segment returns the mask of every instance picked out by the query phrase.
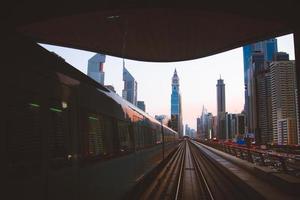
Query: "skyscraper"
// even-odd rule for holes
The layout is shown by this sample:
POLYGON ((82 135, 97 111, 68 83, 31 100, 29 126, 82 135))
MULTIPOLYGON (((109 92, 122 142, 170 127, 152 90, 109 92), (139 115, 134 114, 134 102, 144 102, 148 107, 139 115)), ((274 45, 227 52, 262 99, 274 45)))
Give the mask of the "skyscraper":
POLYGON ((124 88, 122 92, 122 97, 133 104, 137 106, 137 83, 134 78, 124 66, 123 68, 123 74, 124 88))
POLYGON ((226 135, 227 139, 231 139, 235 138, 236 132, 236 114, 226 113, 226 135))
POLYGON ((244 138, 245 130, 245 116, 242 112, 241 114, 238 114, 236 119, 236 123, 237 127, 236 126, 237 136, 237 141, 238 139, 242 139, 244 138))
POLYGON ((216 84, 217 90, 217 115, 218 119, 217 128, 217 137, 220 139, 227 139, 226 136, 226 123, 225 118, 226 113, 225 96, 225 85, 223 79, 220 78, 217 82, 217 86, 216 84))
POLYGON ((295 66, 295 61, 284 60, 286 61, 280 60, 282 61, 275 61, 270 64, 271 77, 272 105, 273 136, 275 144, 299 144, 299 136, 300 138, 298 124, 298 114, 297 110, 298 106, 297 98, 297 94, 295 66))
POLYGON ((105 75, 103 70, 103 66, 105 62, 106 56, 102 54, 96 54, 88 60, 88 71, 87 73, 89 77, 90 77, 99 83, 102 83, 100 84, 104 85, 104 75, 105 75))
POLYGON ((248 98, 249 94, 248 93, 248 89, 249 85, 248 84, 249 80, 248 79, 249 69, 252 65, 251 58, 252 54, 256 52, 262 52, 264 56, 264 61, 267 62, 271 62, 274 58, 274 54, 277 53, 277 38, 273 38, 268 40, 262 41, 244 46, 243 48, 244 68, 244 74, 245 94, 245 103, 244 110, 246 117, 246 126, 248 130, 249 122, 249 118, 252 111, 250 110, 249 105, 248 98))
POLYGON ((176 69, 175 70, 172 79, 172 84, 171 103, 171 121, 172 127, 175 131, 179 131, 178 132, 181 137, 183 134, 182 114, 181 105, 181 97, 179 87, 179 77, 178 77, 176 69))
POLYGON ((213 137, 213 117, 212 113, 208 113, 205 107, 203 105, 202 112, 202 113, 199 119, 199 121, 197 121, 197 131, 200 139, 212 139, 213 137))
POLYGON ((248 114, 248 133, 253 133, 255 140, 257 144, 261 144, 272 143, 273 138, 272 129, 272 122, 271 99, 270 72, 268 62, 265 61, 265 57, 263 52, 259 51, 255 51, 250 58, 251 67, 248 70, 248 95, 246 98, 248 102, 249 113, 248 114))

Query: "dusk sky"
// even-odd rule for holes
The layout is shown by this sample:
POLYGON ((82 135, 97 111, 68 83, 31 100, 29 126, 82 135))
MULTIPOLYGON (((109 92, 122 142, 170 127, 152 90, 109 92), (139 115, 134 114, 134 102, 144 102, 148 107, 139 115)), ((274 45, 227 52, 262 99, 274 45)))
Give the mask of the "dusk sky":
MULTIPOLYGON (((160 114, 170 115, 171 80, 176 67, 180 81, 180 88, 182 99, 183 123, 188 125, 196 130, 196 119, 201 113, 203 105, 207 108, 208 112, 212 112, 216 116, 216 86, 217 80, 221 76, 225 83, 226 99, 226 111, 230 113, 240 113, 244 107, 243 57, 242 48, 238 48, 226 52, 203 58, 188 61, 163 63, 147 62, 134 61, 125 59, 125 66, 135 78, 138 84, 138 100, 145 101, 146 107, 146 111, 152 116, 160 114)), ((51 51, 53 51, 65 59, 69 63, 79 70, 86 74, 88 59, 92 57, 95 53, 91 52, 42 44, 42 46, 51 51)), ((123 88, 122 73, 122 59, 110 56, 106 56, 106 61, 104 65, 105 77, 105 85, 113 85, 120 96, 123 88)), ((282 51, 286 52, 290 55, 290 59, 294 60, 294 54, 293 35, 287 35, 278 38, 278 51, 282 51)))

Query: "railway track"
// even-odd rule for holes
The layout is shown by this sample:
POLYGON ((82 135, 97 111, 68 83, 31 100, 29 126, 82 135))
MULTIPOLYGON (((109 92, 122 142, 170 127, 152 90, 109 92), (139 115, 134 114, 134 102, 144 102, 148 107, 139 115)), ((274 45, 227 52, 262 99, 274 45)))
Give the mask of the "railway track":
POLYGON ((244 182, 238 178, 234 175, 228 173, 228 170, 221 166, 218 162, 208 155, 208 150, 201 146, 198 142, 193 141, 189 142, 191 147, 191 151, 202 172, 204 178, 206 182, 209 187, 214 199, 238 199, 236 200, 243 199, 264 199, 262 195, 258 193, 244 182))
POLYGON ((179 199, 195 199, 210 200, 214 199, 214 198, 208 185, 206 179, 200 166, 200 161, 197 154, 194 150, 191 143, 187 140, 184 142, 186 143, 185 154, 185 158, 181 180, 183 180, 177 184, 180 186, 178 190, 178 194, 175 198, 176 200, 179 199))
POLYGON ((181 200, 186 199, 190 200, 195 199, 207 200, 220 199, 263 199, 261 195, 257 194, 252 188, 250 188, 243 182, 236 177, 231 175, 214 160, 206 154, 204 149, 202 149, 200 145, 193 141, 183 140, 174 154, 158 174, 156 177, 139 196, 137 199, 152 199, 181 200))
POLYGON ((180 174, 182 170, 182 164, 184 160, 184 155, 186 143, 181 143, 176 151, 169 161, 167 162, 165 166, 160 172, 155 179, 148 187, 138 198, 139 199, 174 199, 176 194, 176 191, 178 187, 178 183, 180 180, 181 175, 180 174))

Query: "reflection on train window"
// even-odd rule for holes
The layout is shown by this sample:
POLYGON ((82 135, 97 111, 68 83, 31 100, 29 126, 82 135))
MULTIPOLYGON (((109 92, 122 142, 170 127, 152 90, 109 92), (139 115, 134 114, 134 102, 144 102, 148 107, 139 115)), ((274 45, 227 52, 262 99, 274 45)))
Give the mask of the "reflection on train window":
POLYGON ((63 166, 67 160, 68 151, 67 153, 68 146, 67 142, 68 142, 69 129, 68 125, 68 111, 62 109, 60 104, 56 102, 56 104, 50 106, 48 111, 49 115, 49 124, 48 145, 48 153, 49 151, 50 164, 55 168, 59 168, 63 166))
POLYGON ((143 127, 137 124, 135 124, 134 127, 135 143, 137 149, 141 148, 143 147, 143 143, 142 136, 143 132, 141 131, 143 131, 143 127))
POLYGON ((130 145, 129 130, 129 124, 127 122, 119 121, 118 122, 118 129, 120 144, 120 150, 123 151, 128 151, 130 149, 130 145))
POLYGON ((164 127, 163 130, 160 128, 157 132, 156 137, 155 135, 156 139, 156 144, 160 144, 162 141, 162 131, 165 133, 166 133, 166 129, 164 127))
POLYGON ((105 116, 104 119, 104 131, 105 129, 104 142, 105 145, 104 150, 104 154, 112 154, 114 150, 113 142, 114 138, 114 133, 113 122, 112 124, 113 119, 107 116, 105 116))
POLYGON ((103 141, 104 137, 104 122, 103 117, 95 114, 89 113, 88 116, 88 149, 89 155, 95 156, 106 153, 104 151, 104 145, 103 141))
POLYGON ((36 175, 40 173, 41 167, 41 148, 42 144, 41 123, 41 113, 40 104, 35 101, 31 101, 29 102, 13 102, 16 104, 10 106, 7 118, 7 127, 6 134, 7 142, 8 168, 11 173, 10 174, 12 178, 20 178, 26 176, 36 175))

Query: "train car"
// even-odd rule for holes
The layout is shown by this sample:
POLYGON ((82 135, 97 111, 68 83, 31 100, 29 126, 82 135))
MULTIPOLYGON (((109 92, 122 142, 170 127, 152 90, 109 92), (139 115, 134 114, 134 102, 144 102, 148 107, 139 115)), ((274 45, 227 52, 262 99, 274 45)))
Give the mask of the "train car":
POLYGON ((1 196, 7 199, 98 199, 120 199, 127 192, 148 172, 153 168, 178 145, 178 134, 170 128, 162 125, 155 119, 109 90, 75 69, 58 56, 49 52, 35 43, 16 34, 10 34, 1 48, 5 51, 4 55, 3 70, 1 74, 2 96, 3 104, 1 126, 1 158, 4 162, 0 167, 2 189, 1 196))

